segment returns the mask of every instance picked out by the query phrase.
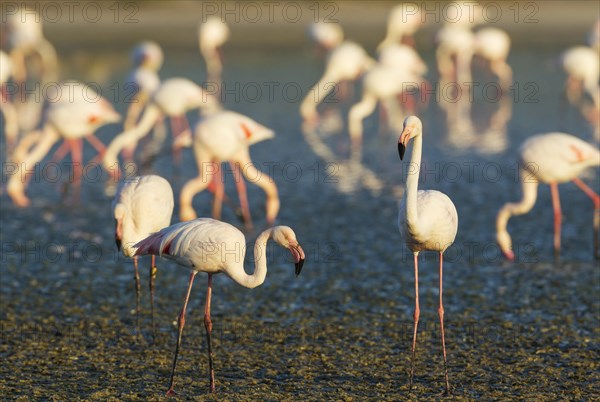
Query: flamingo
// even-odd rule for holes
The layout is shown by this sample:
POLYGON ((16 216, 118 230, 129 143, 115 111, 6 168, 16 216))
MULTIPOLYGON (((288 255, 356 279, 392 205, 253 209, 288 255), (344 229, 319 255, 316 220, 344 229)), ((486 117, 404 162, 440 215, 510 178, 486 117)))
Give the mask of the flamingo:
POLYGON ((600 166, 600 152, 597 148, 574 136, 563 133, 547 133, 533 136, 523 143, 519 150, 520 156, 520 179, 523 196, 520 202, 505 204, 498 212, 496 223, 496 233, 497 241, 505 257, 510 260, 514 260, 514 253, 512 249, 512 241, 507 229, 508 221, 512 215, 520 215, 528 213, 534 206, 537 196, 538 183, 546 183, 550 185, 554 212, 554 246, 555 256, 558 257, 560 252, 562 215, 557 184, 572 181, 594 201, 594 216, 593 220, 594 234, 594 253, 597 258, 599 249, 598 230, 600 226, 600 196, 584 183, 578 176, 589 167, 600 166))
POLYGON ((565 85, 565 94, 570 103, 577 103, 580 99, 583 92, 587 92, 592 99, 593 103, 596 108, 600 108, 600 90, 598 85, 598 81, 600 74, 600 64, 598 51, 590 47, 584 46, 575 46, 562 53, 561 58, 562 68, 567 75, 567 79, 565 85))
POLYGON ((443 253, 454 241, 457 232, 458 222, 458 216, 455 206, 447 195, 435 190, 418 190, 419 170, 421 163, 422 141, 422 122, 417 116, 410 116, 405 119, 403 131, 398 140, 398 148, 400 159, 403 159, 408 142, 414 138, 414 148, 412 153, 410 165, 417 168, 409 171, 406 184, 406 191, 399 207, 398 225, 401 234, 408 248, 413 252, 415 275, 415 298, 414 325, 410 378, 411 387, 413 382, 417 329, 419 318, 418 267, 418 256, 421 251, 438 251, 440 260, 439 265, 439 306, 438 311, 440 323, 444 363, 445 385, 445 392, 450 395, 444 332, 444 311, 442 299, 443 279, 442 275, 443 267, 443 253))
MULTIPOLYGON (((138 269, 138 257, 135 253, 136 249, 134 245, 150 235, 170 225, 174 204, 174 198, 172 189, 168 181, 158 175, 146 175, 126 179, 121 184, 112 203, 113 215, 115 219, 115 239, 117 247, 127 257, 133 257, 135 276, 137 332, 140 336, 140 279, 138 269)), ((156 275, 155 257, 153 254, 151 262, 149 287, 150 291, 152 326, 152 333, 155 334, 154 309, 154 282, 156 275)))
POLYGON ((361 100, 350 108, 349 115, 349 130, 352 146, 353 155, 360 154, 362 139, 362 121, 375 110, 378 100, 384 105, 389 118, 389 125, 394 128, 398 127, 402 117, 401 109, 396 98, 412 86, 420 87, 426 80, 422 77, 427 71, 427 66, 414 49, 405 45, 392 44, 384 47, 381 51, 379 57, 379 64, 366 72, 363 78, 363 92, 361 100))
POLYGON ((4 131, 6 140, 7 155, 10 155, 17 140, 19 128, 18 125, 18 117, 14 105, 9 98, 7 94, 7 86, 12 75, 12 63, 10 57, 4 52, 0 50, 0 88, 1 94, 0 111, 4 118, 5 127, 4 131))
MULTIPOLYGON (((181 191, 180 198, 180 218, 183 222, 197 217, 192 205, 193 196, 207 188, 211 180, 208 175, 215 173, 215 182, 217 186, 215 190, 215 202, 213 206, 213 215, 217 219, 220 215, 224 189, 220 175, 220 166, 221 162, 229 161, 234 166, 250 181, 262 188, 266 195, 266 219, 269 226, 273 225, 279 210, 280 204, 277 188, 272 178, 257 169, 250 159, 249 146, 260 141, 273 137, 273 131, 244 115, 229 111, 221 111, 209 116, 197 124, 193 141, 193 146, 199 175, 185 184, 181 191)), ((244 180, 237 174, 235 180, 239 196, 243 216, 247 226, 251 228, 251 221, 244 180)))
POLYGON ((330 91, 342 81, 353 81, 375 64, 374 60, 370 58, 362 47, 354 42, 346 41, 331 51, 328 57, 326 68, 324 74, 320 79, 309 91, 300 106, 300 113, 305 122, 314 123, 319 120, 319 115, 317 111, 317 107, 325 98, 330 91))
POLYGON ((104 125, 120 121, 120 116, 106 99, 97 94, 94 90, 84 84, 74 81, 63 83, 57 87, 56 95, 48 108, 46 120, 40 132, 31 132, 23 138, 15 150, 16 170, 9 180, 7 186, 7 192, 15 204, 21 207, 29 206, 30 202, 25 193, 27 169, 33 169, 34 165, 42 160, 55 142, 62 138, 66 141, 57 151, 55 156, 61 155, 57 160, 61 160, 70 149, 74 168, 73 180, 78 192, 83 168, 82 139, 86 138, 101 156, 106 147, 92 134, 95 130, 104 125), (36 144, 29 150, 32 143, 36 144), (25 173, 21 172, 25 168, 25 173))
POLYGON ((437 33, 435 39, 437 44, 436 55, 438 71, 440 78, 441 84, 444 85, 449 82, 457 81, 461 86, 468 82, 471 82, 471 63, 474 52, 475 37, 469 26, 462 24, 454 24, 456 25, 445 24, 437 33))
POLYGON ((391 44, 403 43, 414 47, 414 35, 423 23, 423 21, 420 9, 417 4, 402 3, 394 7, 389 14, 387 25, 387 33, 385 38, 378 46, 379 50, 391 44))
POLYGON ((337 47, 342 43, 344 36, 343 30, 339 24, 326 22, 313 22, 308 29, 308 34, 311 40, 313 40, 319 48, 328 53, 337 47))
POLYGON ((17 110, 18 122, 19 127, 26 132, 30 131, 38 125, 42 116, 42 109, 43 103, 31 96, 27 97, 24 91, 24 85, 31 73, 27 60, 38 56, 39 84, 43 86, 49 83, 56 83, 58 75, 58 60, 56 52, 53 46, 45 37, 43 33, 43 18, 35 10, 23 7, 18 9, 15 13, 6 15, 4 38, 6 39, 12 64, 13 81, 17 85, 18 93, 14 104, 17 110))
POLYGON ((206 19, 206 21, 199 26, 198 33, 200 52, 206 63, 207 77, 207 81, 215 84, 221 87, 221 78, 223 66, 222 57, 220 50, 229 37, 230 31, 227 25, 217 17, 211 16, 206 19))
POLYGON ((255 288, 263 283, 267 274, 266 251, 267 241, 271 239, 291 252, 295 265, 295 275, 299 276, 305 259, 305 255, 292 228, 285 226, 278 226, 270 228, 261 233, 256 240, 254 248, 255 268, 252 276, 246 273, 244 267, 246 239, 240 230, 229 224, 208 218, 202 218, 191 221, 178 223, 163 229, 136 244, 135 256, 148 254, 164 256, 192 270, 182 309, 178 321, 178 335, 169 388, 166 395, 175 395, 175 370, 185 322, 185 313, 195 275, 199 272, 207 272, 208 278, 204 322, 208 348, 210 391, 215 392, 215 386, 211 340, 212 323, 210 313, 213 274, 224 273, 241 286, 248 288, 255 288))
MULTIPOLYGON (((220 107, 216 98, 208 93, 201 87, 186 78, 172 78, 162 82, 155 92, 136 126, 117 135, 109 145, 104 156, 102 163, 115 180, 119 180, 120 172, 118 165, 118 154, 124 148, 130 146, 148 134, 153 125, 165 115, 170 117, 172 130, 175 142, 178 136, 189 132, 189 125, 185 117, 187 111, 197 108, 203 109, 207 112, 212 112, 220 107)), ((178 150, 180 146, 177 141, 173 149, 178 150)))
POLYGON ((507 62, 507 58, 510 50, 510 37, 506 32, 500 29, 491 27, 487 27, 475 32, 474 51, 476 55, 489 62, 489 67, 492 72, 498 76, 502 88, 507 92, 512 84, 512 70, 510 66, 507 62))

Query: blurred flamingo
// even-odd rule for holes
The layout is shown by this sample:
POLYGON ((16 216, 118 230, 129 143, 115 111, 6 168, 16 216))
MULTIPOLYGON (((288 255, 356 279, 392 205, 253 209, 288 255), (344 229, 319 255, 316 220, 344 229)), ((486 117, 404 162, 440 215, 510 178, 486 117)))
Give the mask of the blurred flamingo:
POLYGON ((212 324, 210 313, 213 274, 224 273, 237 283, 247 288, 255 288, 263 283, 267 275, 266 246, 269 238, 290 251, 295 264, 295 275, 299 275, 303 266, 305 255, 292 229, 286 226, 277 226, 266 230, 259 235, 254 246, 255 269, 251 276, 246 273, 244 267, 246 239, 238 229, 226 223, 208 218, 202 218, 187 222, 179 223, 166 228, 137 243, 135 255, 153 254, 172 259, 179 264, 192 270, 182 309, 178 321, 178 335, 169 388, 166 395, 175 395, 174 387, 175 383, 174 379, 177 359, 181 343, 183 329, 185 324, 185 313, 195 275, 199 272, 207 272, 208 280, 204 319, 208 349, 210 388, 211 393, 215 391, 215 386, 211 340, 212 324))
POLYGON ((94 91, 90 86, 74 81, 70 81, 57 86, 56 94, 49 97, 51 101, 42 130, 30 133, 21 140, 15 150, 14 157, 16 170, 10 178, 7 185, 7 192, 15 204, 22 207, 28 206, 30 202, 24 193, 28 180, 28 172, 34 169, 35 164, 42 160, 55 142, 62 138, 64 142, 56 152, 54 159, 59 162, 70 150, 73 164, 73 182, 78 197, 83 167, 83 137, 98 151, 100 158, 105 150, 104 144, 92 134, 101 126, 119 121, 120 117, 109 102, 94 91))
POLYGON ((221 86, 223 65, 221 48, 228 39, 230 34, 230 31, 227 25, 217 17, 211 16, 199 26, 198 33, 200 52, 206 63, 207 77, 207 81, 216 85, 220 91, 221 86))
POLYGON ((196 127, 193 142, 193 147, 198 168, 199 175, 185 184, 181 191, 180 198, 180 219, 184 221, 193 219, 197 216, 192 206, 192 201, 194 196, 208 187, 211 180, 210 175, 214 173, 215 193, 215 200, 213 206, 213 217, 219 218, 221 213, 221 202, 223 198, 224 190, 220 166, 222 162, 229 161, 232 165, 236 174, 235 180, 245 224, 249 229, 252 225, 244 180, 239 173, 243 175, 247 180, 262 188, 266 195, 266 219, 269 226, 273 225, 278 213, 280 205, 277 187, 271 177, 257 169, 250 158, 249 146, 260 141, 273 137, 273 131, 246 116, 230 111, 222 111, 211 115, 199 122, 196 127))
POLYGON ((4 52, 0 50, 0 88, 1 94, 0 111, 4 118, 4 133, 6 141, 6 152, 7 156, 10 156, 17 141, 19 128, 18 125, 18 117, 14 105, 8 95, 8 88, 9 82, 12 75, 12 63, 9 56, 4 52))
POLYGON ((177 137, 184 134, 190 130, 185 114, 189 110, 200 108, 207 112, 218 110, 220 106, 216 98, 208 94, 204 89, 188 79, 182 78, 171 78, 162 82, 155 92, 136 126, 117 135, 109 145, 103 159, 103 165, 116 181, 120 178, 120 171, 118 164, 118 154, 123 148, 132 146, 149 133, 154 124, 165 115, 170 117, 174 143, 175 161, 179 160, 179 151, 180 147, 177 142, 177 137))
POLYGON ((507 92, 512 84, 512 70, 510 66, 507 62, 507 58, 510 50, 510 38, 506 32, 500 29, 492 27, 486 27, 476 32, 474 42, 475 50, 474 48, 475 55, 488 62, 491 72, 498 76, 502 90, 507 92))
POLYGON ((319 114, 316 108, 332 90, 336 90, 342 81, 353 81, 357 79, 366 71, 374 65, 375 61, 371 59, 362 47, 354 42, 346 41, 331 51, 328 57, 327 63, 324 74, 320 79, 308 92, 300 106, 300 113, 305 122, 311 124, 315 124, 319 119, 319 114))
POLYGON ((505 204, 498 213, 496 223, 496 235, 499 246, 507 259, 514 260, 515 256, 512 247, 512 241, 507 229, 508 220, 514 215, 520 215, 528 213, 534 206, 537 196, 538 183, 546 183, 550 185, 554 212, 554 246, 555 256, 558 257, 560 252, 562 215, 557 184, 572 181, 594 201, 594 216, 593 220, 594 234, 594 255, 599 258, 599 244, 598 231, 600 227, 600 196, 596 193, 578 177, 586 169, 593 166, 600 166, 600 152, 597 148, 574 136, 563 133, 547 133, 534 136, 525 141, 519 149, 520 157, 520 178, 523 198, 518 202, 505 204))
POLYGON ((378 46, 378 51, 391 44, 406 44, 414 47, 415 43, 414 39, 414 35, 423 23, 420 7, 415 3, 403 3, 394 7, 389 14, 387 25, 387 33, 385 38, 378 46))
POLYGON ((458 225, 458 217, 456 209, 449 197, 439 191, 431 190, 418 190, 419 170, 421 163, 422 141, 422 123, 420 119, 414 116, 410 116, 405 119, 403 131, 398 140, 398 148, 400 159, 403 159, 408 142, 414 138, 414 146, 411 158, 410 165, 418 167, 409 171, 406 183, 406 191, 399 207, 398 225, 401 234, 408 248, 413 252, 414 258, 415 280, 415 301, 414 324, 410 378, 411 387, 413 382, 417 330, 420 312, 419 305, 418 276, 418 256, 421 251, 429 250, 438 252, 440 260, 439 265, 439 306, 438 311, 440 323, 442 346, 443 352, 446 394, 450 394, 450 388, 447 365, 444 331, 444 311, 442 299, 443 281, 443 252, 455 241, 458 225))
MULTIPOLYGON (((133 257, 135 274, 136 306, 136 323, 138 337, 140 334, 140 279, 138 269, 138 257, 135 253, 135 244, 152 234, 170 225, 174 204, 174 198, 172 189, 168 181, 158 175, 146 175, 126 179, 121 184, 112 203, 113 215, 115 222, 115 239, 117 247, 127 257, 133 257)), ((155 256, 153 255, 151 260, 149 285, 151 305, 152 331, 154 337, 155 332, 154 309, 154 285, 157 269, 155 265, 155 256)))

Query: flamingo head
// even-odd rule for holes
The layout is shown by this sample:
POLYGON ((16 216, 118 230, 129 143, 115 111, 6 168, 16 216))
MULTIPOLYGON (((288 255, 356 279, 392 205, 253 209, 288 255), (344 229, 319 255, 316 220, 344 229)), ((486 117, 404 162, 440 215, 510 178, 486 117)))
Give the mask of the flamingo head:
POLYGON ((499 231, 496 236, 498 244, 505 258, 511 261, 514 261, 515 255, 512 249, 512 241, 510 236, 507 231, 499 231))
POLYGON ((288 249, 291 253, 294 260, 295 266, 295 273, 297 277, 300 273, 304 264, 305 256, 304 252, 297 240, 294 231, 290 227, 286 226, 277 226, 273 228, 271 238, 277 243, 281 246, 288 249))
POLYGON ((408 116, 404 121, 403 130, 399 138, 398 143, 398 152, 401 160, 403 159, 406 149, 408 143, 411 139, 421 135, 422 133, 422 122, 418 117, 414 116, 408 116))

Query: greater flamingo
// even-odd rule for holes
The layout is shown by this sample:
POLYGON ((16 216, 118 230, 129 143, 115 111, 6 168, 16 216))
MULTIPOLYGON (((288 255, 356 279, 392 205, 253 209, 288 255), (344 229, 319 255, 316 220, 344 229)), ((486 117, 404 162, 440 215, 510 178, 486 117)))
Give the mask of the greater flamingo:
POLYGON ((435 39, 437 45, 436 54, 437 66, 440 79, 440 85, 445 85, 451 82, 455 82, 459 85, 462 86, 471 81, 471 63, 474 52, 475 37, 469 26, 462 24, 453 25, 449 24, 445 24, 437 33, 435 39))
POLYGON ((600 226, 600 196, 577 177, 586 169, 593 166, 600 166, 600 152, 597 148, 574 136, 563 133, 547 133, 534 136, 525 141, 519 149, 520 157, 520 178, 523 197, 519 202, 505 204, 498 213, 496 223, 497 241, 506 258, 513 261, 515 257, 512 247, 512 241, 507 229, 508 220, 511 216, 525 214, 533 208, 537 197, 537 191, 539 183, 546 183, 550 185, 554 212, 554 244, 555 256, 558 257, 560 251, 562 215, 557 184, 572 181, 594 201, 594 216, 593 220, 594 234, 594 253, 597 258, 599 249, 598 230, 600 226))
POLYGON ((313 22, 308 28, 308 34, 311 40, 323 51, 328 53, 334 49, 342 43, 344 36, 343 30, 339 24, 331 22, 313 22))
POLYGON ((506 32, 500 29, 492 27, 487 27, 475 32, 474 49, 475 54, 489 63, 489 68, 491 72, 497 75, 501 86, 504 91, 509 91, 509 88, 512 84, 512 70, 510 66, 507 62, 507 58, 510 50, 510 37, 506 32))
MULTIPOLYGON (((215 201, 213 205, 213 217, 220 217, 221 207, 224 191, 220 170, 221 162, 229 161, 234 167, 234 171, 242 173, 246 179, 262 188, 266 195, 266 219, 269 226, 273 225, 279 210, 280 204, 277 187, 271 177, 257 169, 250 159, 249 146, 260 141, 273 137, 273 131, 248 117, 231 111, 221 111, 209 116, 197 124, 193 140, 193 147, 198 168, 199 175, 185 184, 181 191, 180 198, 180 219, 184 221, 193 219, 197 216, 191 204, 194 196, 208 187, 211 181, 210 175, 214 173, 215 193, 215 201)), ((240 175, 236 174, 235 180, 240 200, 243 217, 247 226, 251 228, 251 221, 244 180, 240 175)))
POLYGON ((581 97, 584 92, 588 93, 592 100, 595 108, 600 108, 600 89, 598 84, 598 80, 600 75, 600 64, 598 51, 590 47, 584 46, 575 46, 562 53, 561 58, 562 67, 567 77, 565 85, 565 94, 570 103, 575 104, 580 101, 581 97))
POLYGON ((170 117, 174 143, 174 150, 177 151, 180 147, 176 141, 177 137, 189 131, 189 125, 185 116, 186 111, 198 108, 202 109, 206 112, 211 112, 220 109, 218 100, 192 81, 184 78, 173 78, 163 81, 155 92, 136 126, 117 135, 108 146, 102 162, 104 167, 112 174, 114 179, 118 180, 120 173, 118 166, 118 154, 124 148, 132 145, 148 134, 152 127, 157 122, 165 115, 170 117))
POLYGON ((25 188, 28 182, 27 172, 33 169, 36 163, 42 160, 55 142, 62 138, 66 140, 56 152, 55 156, 56 160, 62 159, 70 149, 73 165, 73 181, 78 193, 83 167, 83 144, 82 139, 86 138, 101 156, 105 149, 104 145, 92 133, 101 126, 119 121, 120 117, 109 102, 98 94, 90 87, 75 81, 69 81, 57 87, 56 96, 50 98, 51 102, 46 114, 46 120, 41 130, 30 133, 23 138, 15 150, 15 158, 16 168, 7 185, 7 192, 15 204, 22 207, 28 206, 30 201, 25 194, 25 188))
POLYGON ((389 14, 387 25, 387 33, 385 39, 379 44, 378 49, 381 49, 391 44, 403 43, 414 47, 414 35, 423 23, 423 18, 419 6, 415 3, 403 3, 394 7, 389 14))
POLYGON ((169 388, 166 395, 175 395, 175 370, 185 322, 185 313, 195 275, 199 272, 206 272, 208 276, 204 321, 206 332, 209 366, 210 391, 215 392, 215 386, 211 340, 212 323, 210 313, 213 274, 224 273, 237 283, 247 288, 255 288, 263 283, 267 273, 266 250, 267 241, 271 239, 291 252, 295 265, 296 277, 300 274, 304 261, 305 255, 292 229, 286 226, 277 226, 266 230, 260 234, 256 240, 254 248, 255 269, 251 276, 246 273, 244 267, 246 240, 242 232, 230 224, 207 218, 202 218, 191 221, 179 223, 166 228, 137 243, 135 255, 153 254, 166 257, 192 270, 182 309, 178 321, 178 335, 169 388))
POLYGON ((388 125, 393 128, 399 128, 403 118, 402 113, 402 103, 408 103, 404 93, 410 89, 422 89, 422 84, 426 86, 427 82, 422 76, 427 72, 427 66, 414 49, 405 45, 391 44, 384 47, 380 52, 378 64, 365 73, 362 81, 363 85, 362 99, 350 108, 349 115, 349 131, 352 148, 352 155, 359 156, 362 144, 362 121, 375 110, 378 102, 382 102, 388 117, 388 125), (400 103, 398 97, 402 97, 400 103))
POLYGON ((410 169, 408 175, 406 183, 406 191, 399 207, 398 225, 401 234, 408 248, 413 252, 415 275, 415 300, 414 323, 410 379, 411 387, 413 382, 417 330, 420 312, 419 305, 418 274, 418 256, 421 251, 437 251, 439 255, 439 306, 438 311, 440 323, 442 346, 444 363, 445 385, 446 394, 450 394, 444 332, 444 311, 442 299, 443 279, 443 252, 455 241, 458 225, 458 216, 455 206, 447 195, 435 190, 418 190, 419 170, 421 164, 422 142, 422 122, 418 117, 410 116, 405 119, 403 131, 398 140, 399 159, 403 159, 408 142, 414 138, 414 144, 410 164, 416 169, 410 169))
MULTIPOLYGON (((133 257, 136 298, 136 323, 138 337, 140 334, 140 279, 138 269, 138 257, 135 253, 136 249, 134 245, 152 234, 170 225, 174 204, 174 198, 172 189, 168 181, 158 175, 146 175, 125 179, 121 184, 112 203, 113 215, 115 222, 115 239, 117 247, 127 257, 133 257)), ((154 307, 154 283, 156 275, 155 256, 153 255, 151 260, 149 285, 151 305, 152 333, 155 334, 154 307)))
POLYGON ((228 39, 230 31, 227 25, 217 17, 211 16, 206 19, 198 28, 198 33, 200 52, 204 59, 206 64, 207 76, 207 81, 218 86, 220 91, 221 86, 223 63, 222 61, 221 48, 228 39))
POLYGON ((346 41, 331 51, 328 58, 324 74, 316 84, 310 89, 300 105, 300 114, 305 121, 312 124, 316 123, 319 119, 319 115, 317 107, 331 91, 335 89, 343 81, 354 81, 362 74, 374 65, 375 61, 371 59, 362 47, 354 42, 346 41))

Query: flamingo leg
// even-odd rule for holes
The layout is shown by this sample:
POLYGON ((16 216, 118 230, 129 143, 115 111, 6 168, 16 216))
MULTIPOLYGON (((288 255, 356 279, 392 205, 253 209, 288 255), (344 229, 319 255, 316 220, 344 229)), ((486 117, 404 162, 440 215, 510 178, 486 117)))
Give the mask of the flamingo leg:
POLYGON ((64 141, 55 152, 52 157, 51 162, 53 163, 57 163, 61 161, 71 149, 70 150, 70 146, 69 142, 65 141, 64 141))
POLYGON ((594 238, 594 254, 595 258, 600 258, 600 236, 599 232, 600 228, 600 196, 596 193, 579 178, 575 178, 573 181, 581 190, 593 200, 594 204, 594 216, 593 220, 594 238))
POLYGON ((74 187, 73 198, 77 203, 80 199, 80 193, 81 181, 83 172, 83 168, 82 164, 83 160, 83 143, 81 139, 70 139, 68 141, 71 149, 71 153, 73 168, 73 183, 74 187))
POLYGON ((137 337, 139 341, 141 331, 140 320, 140 279, 138 267, 138 257, 134 256, 133 262, 134 264, 134 278, 135 282, 136 300, 136 317, 137 337))
POLYGON ((87 141, 95 148, 98 153, 98 155, 92 159, 93 160, 89 163, 100 163, 106 151, 106 147, 95 135, 91 134, 86 137, 87 141))
POLYGON ((241 211, 245 226, 248 230, 252 229, 252 222, 249 205, 246 186, 244 178, 242 176, 240 166, 236 163, 230 162, 230 165, 234 174, 234 179, 239 198, 241 211))
POLYGON ((183 330, 185 323, 185 314, 194 279, 197 272, 193 270, 190 276, 188 287, 183 306, 178 319, 178 335, 174 358, 173 361, 172 371, 169 388, 165 395, 172 396, 176 395, 174 388, 174 379, 177 360, 178 355, 181 343, 182 336, 183 330))
POLYGON ((210 392, 213 393, 215 392, 215 384, 213 363, 213 359, 211 345, 211 341, 212 323, 210 315, 210 311, 212 290, 212 274, 208 273, 208 279, 205 308, 204 323, 206 331, 206 335, 208 348, 209 368, 210 388, 210 392))
POLYGON ((410 386, 412 389, 414 372, 415 361, 415 357, 418 323, 420 314, 419 303, 418 278, 418 253, 414 253, 414 259, 415 281, 415 308, 413 316, 414 323, 413 330, 412 355, 411 359, 410 380, 410 386))
POLYGON ((213 202, 212 215, 214 219, 220 219, 221 217, 222 208, 224 193, 224 185, 221 164, 215 162, 216 171, 213 177, 212 182, 214 185, 214 195, 213 202))
POLYGON ((560 253, 561 241, 561 227, 562 217, 558 187, 557 183, 551 183, 550 186, 551 190, 553 207, 554 213, 554 246, 555 258, 559 258, 560 253))
POLYGON ((154 309, 154 290, 155 280, 157 272, 157 268, 155 265, 155 255, 152 255, 150 270, 149 288, 150 292, 151 313, 152 333, 153 338, 155 338, 156 332, 155 328, 154 309))
POLYGON ((440 321, 440 325, 442 345, 444 363, 445 383, 446 387, 445 391, 445 395, 450 395, 451 393, 449 381, 446 350, 445 344, 444 321, 444 312, 442 296, 443 286, 443 254, 444 253, 440 252, 440 261, 439 270, 440 274, 439 285, 439 305, 438 312, 440 321))

